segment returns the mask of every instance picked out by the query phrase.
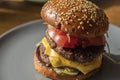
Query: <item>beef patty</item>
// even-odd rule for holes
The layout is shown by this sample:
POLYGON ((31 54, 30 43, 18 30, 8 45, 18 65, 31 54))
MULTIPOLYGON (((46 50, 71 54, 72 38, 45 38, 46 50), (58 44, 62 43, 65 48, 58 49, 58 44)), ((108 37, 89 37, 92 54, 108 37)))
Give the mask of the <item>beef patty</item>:
MULTIPOLYGON (((71 49, 72 48, 64 48, 58 47, 52 39, 48 38, 47 38, 49 43, 50 43, 51 48, 53 48, 58 54, 59 52, 59 56, 60 55, 67 59, 74 61, 81 62, 81 63, 88 62, 92 60, 97 56, 101 54, 104 50, 104 46, 92 46, 84 48, 83 48, 79 46, 75 48, 71 49)), ((41 42, 37 49, 37 53, 40 55, 37 55, 41 58, 44 63, 49 66, 50 64, 50 62, 48 56, 44 54, 45 48, 43 44, 41 42)))
MULTIPOLYGON (((51 65, 49 58, 45 53, 44 55, 45 49, 45 48, 43 44, 41 42, 39 46, 38 46, 36 51, 38 52, 36 52, 39 60, 43 62, 46 66, 50 67, 51 65)), ((82 62, 85 62, 90 61, 91 58, 86 56, 85 55, 84 59, 82 58, 78 59, 82 62), (85 59, 85 57, 86 57, 86 58, 85 59), (90 58, 90 59, 89 60, 89 58, 90 58)), ((69 54, 67 54, 63 56, 65 56, 65 57, 70 55, 71 58, 71 55, 69 54)), ((73 57, 75 57, 80 58, 77 56, 73 55, 73 57)), ((95 55, 94 56, 96 55, 93 54, 91 54, 91 56, 95 55)), ((98 48, 94 49, 95 50, 98 48)), ((88 49, 89 49, 89 48, 88 47, 88 49)), ((79 50, 78 49, 78 51, 79 51, 79 50)), ((84 50, 83 49, 83 51, 84 51, 84 50)), ((76 50, 76 52, 77 52, 77 51, 76 50)), ((88 53, 88 52, 87 51, 87 53, 88 53)), ((86 53, 86 55, 87 55, 87 54, 86 53)), ((83 54, 83 56, 84 56, 84 55, 83 54)), ((93 58, 94 57, 92 57, 92 58, 93 58)), ((71 60, 71 59, 70 58, 70 60, 71 60)))
POLYGON ((46 55, 44 54, 45 48, 43 44, 41 42, 39 46, 38 46, 36 51, 38 52, 36 52, 38 56, 38 59, 44 63, 45 63, 46 66, 50 66, 51 64, 49 60, 49 59, 48 55, 46 55))

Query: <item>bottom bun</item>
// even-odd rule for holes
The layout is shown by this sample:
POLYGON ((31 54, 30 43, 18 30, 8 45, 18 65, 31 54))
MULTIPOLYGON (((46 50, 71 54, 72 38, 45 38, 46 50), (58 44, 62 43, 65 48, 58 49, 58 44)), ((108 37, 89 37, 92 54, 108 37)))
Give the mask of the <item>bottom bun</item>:
POLYGON ((75 76, 69 76, 57 74, 52 68, 53 67, 48 67, 44 64, 46 63, 44 63, 38 59, 38 55, 37 54, 39 53, 35 52, 34 55, 34 66, 37 71, 45 76, 54 80, 83 80, 90 77, 95 74, 95 73, 99 71, 99 69, 93 70, 95 71, 90 72, 87 74, 86 75, 82 74, 82 73, 75 76))

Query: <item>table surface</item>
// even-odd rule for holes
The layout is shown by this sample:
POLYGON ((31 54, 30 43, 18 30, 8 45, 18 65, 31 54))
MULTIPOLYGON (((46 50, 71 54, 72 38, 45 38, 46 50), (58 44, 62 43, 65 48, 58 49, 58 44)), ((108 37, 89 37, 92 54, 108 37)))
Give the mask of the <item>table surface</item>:
MULTIPOLYGON (((12 28, 16 27, 18 25, 34 20, 39 19, 41 19, 41 17, 39 13, 40 13, 41 7, 42 7, 44 3, 37 3, 25 1, 20 1, 21 0, 17 1, 0 1, 0 35, 12 28)), ((92 0, 92 1, 103 9, 107 15, 109 19, 109 22, 120 27, 120 0, 113 0, 115 1, 111 0, 92 0)))

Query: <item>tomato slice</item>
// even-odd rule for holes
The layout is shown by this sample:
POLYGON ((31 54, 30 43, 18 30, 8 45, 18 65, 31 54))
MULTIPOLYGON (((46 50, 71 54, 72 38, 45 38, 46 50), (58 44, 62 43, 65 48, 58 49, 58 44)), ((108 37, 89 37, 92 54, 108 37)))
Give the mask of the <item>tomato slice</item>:
POLYGON ((54 28, 48 28, 47 32, 49 35, 57 44, 58 45, 62 47, 74 48, 78 41, 78 38, 74 36, 70 35, 68 35, 62 31, 54 28))
POLYGON ((62 31, 55 28, 48 28, 47 32, 49 36, 53 39, 58 46, 69 48, 73 48, 78 45, 84 46, 82 45, 87 46, 95 46, 104 45, 105 43, 105 37, 104 36, 100 36, 93 38, 84 38, 86 37, 82 38, 84 37, 79 37, 79 38, 75 36, 66 34, 66 33, 62 31))

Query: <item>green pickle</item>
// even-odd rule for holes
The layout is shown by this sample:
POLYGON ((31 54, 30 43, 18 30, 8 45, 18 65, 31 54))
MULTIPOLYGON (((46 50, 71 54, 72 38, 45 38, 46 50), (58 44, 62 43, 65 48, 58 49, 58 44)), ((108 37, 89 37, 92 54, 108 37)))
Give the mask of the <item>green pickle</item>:
POLYGON ((72 68, 66 67, 58 67, 60 68, 55 68, 53 69, 57 72, 56 73, 63 75, 76 75, 80 72, 77 70, 72 68))

